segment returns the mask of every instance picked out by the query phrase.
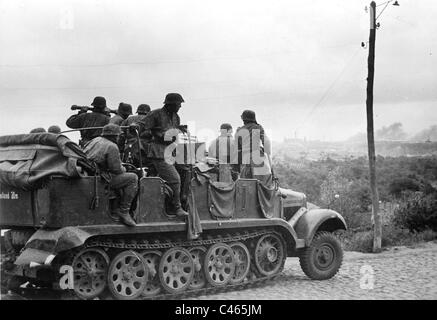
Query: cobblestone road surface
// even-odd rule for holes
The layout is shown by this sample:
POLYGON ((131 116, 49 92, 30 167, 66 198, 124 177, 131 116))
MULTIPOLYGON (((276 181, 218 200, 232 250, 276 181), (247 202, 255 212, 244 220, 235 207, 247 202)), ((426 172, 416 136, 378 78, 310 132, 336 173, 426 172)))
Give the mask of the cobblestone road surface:
POLYGON ((311 280, 302 272, 297 258, 288 258, 283 273, 276 279, 260 287, 199 297, 195 299, 221 299, 228 300, 239 299, 243 300, 272 299, 276 300, 289 299, 315 299, 319 300, 326 299, 437 299, 437 243, 426 243, 414 249, 406 248, 393 248, 389 251, 378 254, 365 254, 353 252, 346 252, 343 264, 339 273, 333 279, 322 281, 311 280))
MULTIPOLYGON (((437 299, 437 242, 431 242, 411 248, 394 248, 379 254, 366 254, 346 251, 342 267, 337 275, 333 279, 322 281, 310 280, 302 271, 297 258, 288 258, 283 271, 278 277, 256 287, 236 291, 232 291, 189 298, 191 300, 276 300, 317 299, 315 300, 333 299, 437 299)), ((14 299, 13 295, 8 299, 14 299)), ((38 297, 46 299, 48 297, 38 297)))

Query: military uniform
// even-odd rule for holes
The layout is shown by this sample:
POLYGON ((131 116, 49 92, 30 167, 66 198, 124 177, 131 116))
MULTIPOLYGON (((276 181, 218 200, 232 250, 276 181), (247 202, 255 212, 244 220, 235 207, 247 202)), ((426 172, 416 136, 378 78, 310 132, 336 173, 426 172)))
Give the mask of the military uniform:
MULTIPOLYGON (((111 188, 118 190, 122 190, 120 201, 120 210, 119 214, 126 224, 131 225, 130 223, 126 223, 126 219, 132 219, 128 217, 131 204, 136 195, 138 179, 137 175, 133 173, 127 173, 125 169, 122 165, 117 144, 113 141, 112 141, 102 136, 101 137, 97 137, 86 144, 84 151, 88 158, 96 163, 101 171, 101 175, 109 181, 111 188)), ((105 129, 112 124, 105 126, 102 134, 105 135, 105 129)))
MULTIPOLYGON (((139 167, 140 163, 139 158, 139 148, 136 133, 132 130, 128 128, 125 132, 123 154, 123 158, 125 162, 132 161, 135 166, 139 167)), ((125 119, 121 124, 121 126, 130 126, 136 124, 138 127, 138 131, 140 135, 144 130, 144 120, 150 110, 150 106, 142 104, 138 107, 137 111, 138 115, 132 115, 125 119)), ((140 148, 143 161, 142 165, 148 164, 144 160, 146 156, 144 146, 149 140, 140 139, 140 148)))
POLYGON ((241 166, 240 178, 256 179, 269 186, 273 181, 272 178, 271 167, 268 154, 265 149, 267 140, 265 135, 264 128, 256 122, 255 113, 252 111, 247 110, 243 112, 242 118, 245 123, 242 127, 238 128, 234 138, 237 142, 238 156, 238 161, 241 166))
POLYGON ((168 129, 176 129, 180 124, 180 118, 177 113, 169 112, 165 106, 160 109, 152 110, 143 121, 144 130, 141 136, 142 138, 150 141, 147 146, 146 151, 147 158, 151 160, 159 176, 169 184, 173 191, 173 199, 172 203, 175 209, 181 207, 180 196, 181 179, 174 165, 167 163, 164 159, 165 150, 173 141, 165 141, 164 136, 168 129))
POLYGON ((170 141, 165 141, 165 135, 168 130, 177 130, 180 125, 180 118, 177 112, 180 107, 180 103, 184 101, 180 95, 171 93, 166 96, 164 108, 152 110, 143 121, 144 130, 141 137, 149 141, 146 153, 148 158, 152 163, 160 177, 166 181, 173 191, 172 205, 177 215, 186 216, 186 212, 182 210, 180 197, 181 187, 181 178, 174 165, 170 164, 166 161, 164 156, 166 148, 175 140, 174 138, 170 141))
POLYGON ((221 135, 217 138, 212 141, 208 149, 208 156, 217 159, 219 162, 219 164, 231 164, 231 174, 234 181, 238 178, 239 167, 238 163, 237 152, 235 141, 232 136, 232 126, 228 124, 222 124, 221 128, 221 135))
MULTIPOLYGON (((76 129, 94 127, 103 127, 110 122, 110 118, 105 112, 106 104, 106 99, 103 97, 95 97, 93 102, 90 104, 94 106, 93 112, 89 113, 83 111, 79 111, 79 113, 70 117, 66 122, 66 124, 69 128, 76 129)), ((86 143, 96 137, 100 136, 102 132, 102 129, 93 129, 89 130, 80 130, 81 138, 80 145, 83 147, 86 143)))
POLYGON ((109 123, 114 124, 121 126, 122 123, 125 119, 118 114, 115 115, 111 118, 110 119, 109 123))

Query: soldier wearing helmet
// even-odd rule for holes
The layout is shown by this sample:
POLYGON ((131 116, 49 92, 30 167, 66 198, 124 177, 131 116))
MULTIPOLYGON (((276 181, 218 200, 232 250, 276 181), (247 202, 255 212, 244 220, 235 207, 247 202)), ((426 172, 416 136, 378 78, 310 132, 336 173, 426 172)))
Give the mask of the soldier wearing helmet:
MULTIPOLYGON (((77 115, 72 115, 68 120, 67 118, 66 124, 69 128, 76 129, 94 127, 102 127, 109 123, 110 118, 107 114, 106 109, 106 99, 100 96, 96 96, 91 104, 95 108, 89 113, 85 110, 80 110, 77 115)), ((90 130, 81 130, 81 139, 79 143, 82 147, 89 141, 98 136, 102 133, 102 129, 92 129, 90 130)))
POLYGON ((98 166, 101 172, 102 177, 109 182, 111 188, 122 191, 120 201, 119 208, 116 209, 116 212, 122 222, 128 226, 136 226, 135 222, 130 215, 130 210, 131 204, 136 194, 138 186, 138 176, 134 173, 128 173, 122 165, 117 144, 118 137, 121 133, 121 130, 119 126, 114 124, 108 124, 103 127, 101 136, 95 138, 86 145, 84 151, 89 159, 95 162, 98 166))
POLYGON ((270 185, 273 182, 272 177, 271 165, 269 156, 271 148, 269 138, 265 135, 264 128, 257 122, 255 112, 251 110, 244 110, 241 116, 244 125, 237 129, 235 139, 237 143, 238 157, 238 162, 241 166, 240 178, 258 179, 266 185, 270 185))
POLYGON ((219 164, 230 164, 232 169, 231 171, 232 179, 235 181, 238 177, 239 168, 237 162, 237 152, 235 142, 233 138, 233 129, 230 123, 223 123, 220 127, 220 136, 213 140, 210 144, 208 151, 208 157, 214 158, 218 160, 219 164))
POLYGON ((189 214, 182 209, 180 196, 181 190, 181 179, 174 165, 165 161, 164 156, 166 148, 175 140, 168 140, 164 135, 171 130, 177 130, 181 129, 180 124, 180 119, 178 112, 181 107, 181 103, 185 102, 180 93, 168 93, 165 98, 163 108, 152 110, 146 117, 143 122, 144 130, 142 134, 142 138, 150 141, 147 152, 147 158, 151 161, 159 176, 167 182, 173 191, 172 208, 173 206, 173 214, 179 216, 186 216, 189 214))
POLYGON ((110 123, 118 125, 121 125, 123 121, 129 117, 131 114, 132 116, 132 106, 129 104, 121 102, 119 105, 117 112, 117 114, 113 116, 110 120, 110 123))
MULTIPOLYGON (((131 157, 133 163, 137 168, 139 165, 139 147, 137 139, 136 132, 131 129, 127 129, 125 136, 121 143, 125 145, 121 148, 123 151, 123 158, 125 162, 131 157)), ((150 106, 146 104, 140 104, 137 108, 136 115, 131 115, 120 124, 123 126, 130 126, 135 125, 140 135, 144 129, 143 121, 147 115, 151 110, 150 106)), ((145 157, 145 151, 143 146, 142 146, 144 139, 140 139, 141 151, 143 160, 145 157)))

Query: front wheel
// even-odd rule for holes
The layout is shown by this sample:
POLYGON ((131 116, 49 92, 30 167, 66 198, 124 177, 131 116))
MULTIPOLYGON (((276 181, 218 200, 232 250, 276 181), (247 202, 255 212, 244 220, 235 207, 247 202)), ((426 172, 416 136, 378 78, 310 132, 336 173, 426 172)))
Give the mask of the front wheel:
POLYGON ((305 274, 312 279, 317 280, 324 280, 332 278, 338 271, 342 263, 343 257, 343 252, 339 241, 332 233, 326 232, 318 232, 313 239, 309 247, 304 248, 299 257, 301 267, 305 274))

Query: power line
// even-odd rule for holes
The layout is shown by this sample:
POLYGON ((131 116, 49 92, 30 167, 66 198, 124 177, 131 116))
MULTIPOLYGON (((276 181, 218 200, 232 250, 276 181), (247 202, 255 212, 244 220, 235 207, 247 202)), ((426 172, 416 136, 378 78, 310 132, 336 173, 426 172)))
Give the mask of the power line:
POLYGON ((321 104, 329 94, 334 87, 337 82, 343 75, 358 53, 361 49, 362 48, 358 48, 352 55, 341 71, 336 78, 335 78, 326 91, 321 97, 314 105, 304 120, 298 127, 299 128, 300 128, 307 122, 310 117, 321 104))
MULTIPOLYGON (((0 68, 42 68, 46 67, 63 68, 84 68, 105 67, 128 66, 130 65, 135 66, 149 65, 170 64, 196 63, 203 62, 215 61, 220 60, 239 60, 256 59, 262 57, 268 57, 276 55, 282 55, 289 54, 295 52, 300 52, 300 50, 286 50, 270 53, 252 55, 236 57, 210 57, 194 59, 171 60, 151 61, 139 61, 123 62, 125 61, 108 63, 92 64, 35 64, 31 65, 11 64, 0 64, 0 68)), ((320 47, 320 49, 330 49, 351 46, 356 45, 356 43, 349 43, 347 44, 341 44, 329 46, 320 47)))

